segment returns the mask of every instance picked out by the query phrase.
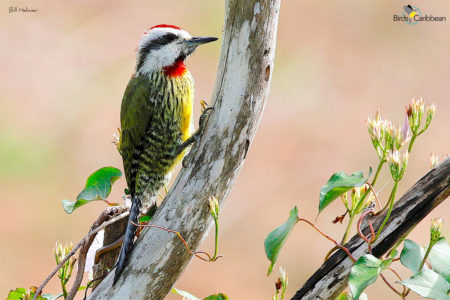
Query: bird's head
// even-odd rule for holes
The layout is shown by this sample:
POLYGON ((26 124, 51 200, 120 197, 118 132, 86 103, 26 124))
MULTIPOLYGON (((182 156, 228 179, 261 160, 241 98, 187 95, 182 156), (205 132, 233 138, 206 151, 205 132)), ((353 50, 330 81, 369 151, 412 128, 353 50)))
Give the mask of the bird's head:
POLYGON ((217 38, 211 37, 193 37, 186 31, 176 26, 163 24, 149 28, 142 37, 137 48, 137 53, 136 74, 146 74, 153 71, 163 70, 170 75, 181 75, 180 72, 185 71, 184 61, 188 56, 194 52, 197 46, 217 40, 217 38))

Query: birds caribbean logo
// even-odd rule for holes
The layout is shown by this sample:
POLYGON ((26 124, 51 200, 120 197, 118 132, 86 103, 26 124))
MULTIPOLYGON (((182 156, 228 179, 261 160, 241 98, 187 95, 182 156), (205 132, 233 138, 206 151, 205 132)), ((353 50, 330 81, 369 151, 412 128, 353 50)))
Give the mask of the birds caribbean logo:
POLYGON ((407 4, 409 5, 405 5, 404 8, 403 16, 406 16, 408 19, 409 20, 405 22, 408 24, 413 25, 418 23, 418 21, 413 18, 417 15, 421 16, 421 13, 418 7, 407 4))
POLYGON ((156 206, 156 199, 159 189, 167 183, 175 166, 184 157, 185 149, 198 139, 203 131, 206 109, 200 118, 198 130, 194 132, 193 120, 194 86, 194 80, 184 63, 187 57, 193 53, 199 45, 215 41, 216 37, 193 37, 186 31, 174 25, 161 24, 150 28, 144 32, 136 50, 136 65, 135 72, 128 84, 123 97, 120 116, 121 124, 120 139, 118 145, 123 161, 125 175, 132 202, 129 218, 114 275, 114 285, 118 280, 123 271, 134 242, 139 216, 154 213, 156 206))

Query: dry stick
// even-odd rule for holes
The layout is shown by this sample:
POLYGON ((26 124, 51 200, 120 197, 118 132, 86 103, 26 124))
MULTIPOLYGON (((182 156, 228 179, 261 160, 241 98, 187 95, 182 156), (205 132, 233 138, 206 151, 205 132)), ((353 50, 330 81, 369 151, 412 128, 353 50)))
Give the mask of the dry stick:
MULTIPOLYGON (((194 252, 190 250, 190 248, 185 240, 178 231, 176 231, 163 227, 155 225, 147 224, 137 224, 132 221, 131 222, 132 224, 138 227, 143 227, 156 228, 161 229, 168 232, 176 234, 178 237, 182 242, 187 250, 191 255, 195 255, 198 258, 204 261, 211 262, 211 257, 207 252, 203 251, 196 251, 194 252), (198 255, 199 253, 204 254, 209 257, 206 259, 198 255)), ((222 256, 217 256, 215 260, 213 261, 215 261, 222 256)))
MULTIPOLYGON (((85 267, 87 254, 91 245, 94 240, 96 235, 91 235, 85 242, 79 251, 78 260, 77 274, 74 282, 70 291, 65 300, 72 300, 77 293, 82 281, 84 275, 84 271, 85 267)), ((122 209, 119 207, 113 207, 115 208, 105 209, 97 220, 91 227, 90 232, 91 232, 97 228, 109 218, 113 220, 117 221, 121 219, 115 219, 115 217, 111 218, 111 217, 118 213, 120 213, 122 209)))
POLYGON ((77 274, 74 282, 70 291, 65 300, 72 300, 75 296, 81 284, 84 274, 84 270, 86 262, 86 257, 89 249, 95 237, 93 234, 83 245, 80 250, 78 258, 77 274))
POLYGON ((77 250, 81 247, 88 238, 94 235, 107 226, 119 220, 128 216, 130 211, 125 212, 118 216, 104 223, 98 222, 99 221, 103 220, 102 222, 106 219, 106 212, 111 208, 109 208, 102 212, 102 213, 94 224, 98 223, 102 224, 95 229, 89 232, 72 250, 58 265, 49 275, 39 287, 36 291, 34 295, 33 300, 35 300, 41 293, 44 287, 65 263, 69 258, 75 254, 77 250))

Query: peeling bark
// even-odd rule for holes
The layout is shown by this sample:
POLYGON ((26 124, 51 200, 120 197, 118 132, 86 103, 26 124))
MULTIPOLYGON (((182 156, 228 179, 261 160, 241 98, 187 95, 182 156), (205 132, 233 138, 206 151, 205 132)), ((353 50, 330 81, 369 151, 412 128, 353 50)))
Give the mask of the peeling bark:
MULTIPOLYGON (((179 231, 191 249, 197 249, 203 239, 212 220, 207 203, 210 195, 216 196, 222 206, 227 197, 241 169, 249 147, 255 135, 268 95, 273 67, 280 0, 227 0, 226 5, 225 21, 220 62, 214 91, 211 103, 214 108, 200 142, 191 151, 192 158, 187 167, 183 169, 153 219, 152 224, 179 231)), ((107 276, 88 299, 163 299, 167 294, 192 258, 176 235, 153 227, 144 231, 135 244, 127 265, 116 285, 112 286, 113 271, 107 276)))
MULTIPOLYGON (((373 245, 373 255, 379 258, 383 255, 401 239, 406 234, 412 229, 435 208, 450 196, 450 158, 448 158, 429 172, 415 184, 395 203, 389 220, 378 239, 373 245)), ((346 287, 351 268, 353 263, 341 249, 328 259, 307 281, 300 290, 298 290, 292 300, 309 299, 333 299, 346 287)), ((356 235, 345 245, 356 259, 364 255, 368 252, 367 244, 357 235, 356 235)), ((377 230, 385 218, 387 211, 372 220, 374 229, 377 230)), ((367 236, 369 233, 369 229, 365 228, 362 232, 367 236)))

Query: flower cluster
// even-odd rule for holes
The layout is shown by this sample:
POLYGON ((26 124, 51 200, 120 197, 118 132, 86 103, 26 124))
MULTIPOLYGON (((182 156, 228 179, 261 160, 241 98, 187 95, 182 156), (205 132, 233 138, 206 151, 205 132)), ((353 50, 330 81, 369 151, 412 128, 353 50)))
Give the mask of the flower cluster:
MULTIPOLYGON (((76 259, 72 255, 63 265, 59 270, 58 275, 60 279, 63 290, 64 295, 66 296, 66 291, 65 286, 69 280, 71 276, 76 259)), ((54 250, 54 256, 57 264, 59 265, 68 254, 72 251, 73 247, 72 242, 68 245, 63 246, 61 242, 56 242, 54 250)))
POLYGON ((391 175, 394 180, 394 181, 399 182, 402 178, 405 172, 407 165, 409 157, 409 152, 407 151, 403 152, 399 152, 397 149, 390 151, 387 156, 387 160, 389 165, 391 175))
POLYGON ((271 299, 276 300, 280 300, 284 299, 286 290, 288 285, 288 276, 285 269, 281 267, 279 269, 280 276, 279 276, 277 281, 275 284, 276 290, 276 294, 272 296, 274 297, 271 299), (281 291, 281 295, 280 293, 281 291))
POLYGON ((374 202, 375 198, 373 194, 374 193, 371 193, 365 196, 365 195, 369 189, 369 185, 368 184, 364 184, 363 186, 357 187, 352 188, 351 193, 351 202, 352 206, 350 208, 349 205, 348 193, 345 193, 341 194, 341 198, 348 211, 352 214, 357 214, 374 202), (356 208, 363 197, 365 197, 363 206, 358 211, 352 212, 356 208))
POLYGON ((209 206, 211 215, 215 221, 216 219, 217 221, 219 214, 220 210, 218 200, 214 196, 210 196, 209 199, 209 206))
POLYGON ((443 222, 441 218, 432 218, 431 230, 431 237, 430 239, 433 244, 437 242, 440 238, 442 230, 443 222))
POLYGON ((424 102, 422 98, 413 98, 409 105, 406 107, 406 111, 408 118, 411 130, 414 135, 418 135, 425 131, 429 127, 430 123, 436 112, 436 106, 434 103, 426 108, 426 119, 424 129, 420 130, 421 121, 423 116, 425 112, 425 106, 424 102))
POLYGON ((395 149, 399 150, 409 141, 411 137, 409 133, 409 127, 407 119, 403 127, 398 126, 394 126, 391 121, 386 119, 382 119, 381 116, 380 111, 377 111, 374 119, 369 117, 366 123, 373 145, 380 159, 380 160, 384 161, 386 157, 389 152, 395 149))

